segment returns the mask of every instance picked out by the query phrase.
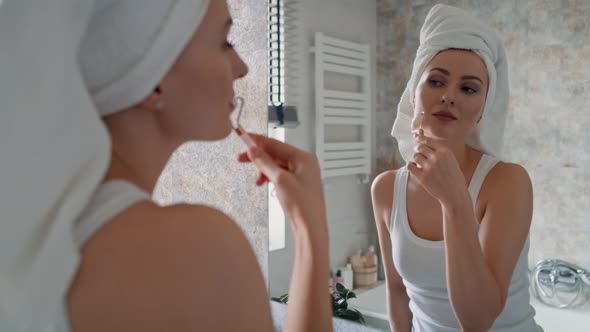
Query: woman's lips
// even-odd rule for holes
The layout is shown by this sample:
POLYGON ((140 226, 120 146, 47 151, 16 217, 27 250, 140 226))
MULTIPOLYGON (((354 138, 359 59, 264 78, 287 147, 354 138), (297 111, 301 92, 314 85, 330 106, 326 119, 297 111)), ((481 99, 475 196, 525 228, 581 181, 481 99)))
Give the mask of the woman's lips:
POLYGON ((437 119, 445 121, 452 121, 457 120, 455 116, 451 113, 447 111, 443 111, 432 114, 437 118, 437 119))

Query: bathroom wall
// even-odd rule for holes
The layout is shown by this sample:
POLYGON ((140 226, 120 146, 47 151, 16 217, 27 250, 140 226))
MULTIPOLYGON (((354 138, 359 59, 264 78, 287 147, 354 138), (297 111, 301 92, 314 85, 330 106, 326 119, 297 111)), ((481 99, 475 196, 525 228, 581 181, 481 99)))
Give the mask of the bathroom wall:
MULTIPOLYGON (((174 153, 159 181, 153 197, 162 204, 186 202, 210 205, 221 210, 232 218, 242 228, 253 247, 265 277, 267 276, 268 256, 268 212, 266 188, 255 187, 256 171, 253 166, 240 164, 236 160, 237 153, 245 151, 243 143, 233 134, 224 140, 212 143, 195 142, 186 144, 174 153)), ((267 30, 267 5, 266 1, 250 0, 227 0, 235 23, 229 38, 249 67, 249 74, 235 84, 236 93, 244 97, 246 101, 245 113, 242 118, 243 127, 253 132, 265 133, 267 126, 267 69, 268 65, 267 30)))
POLYGON ((590 196, 590 116, 587 103, 590 90, 590 1, 529 0, 479 1, 475 0, 441 1, 377 0, 378 18, 378 54, 377 151, 378 169, 382 170, 403 165, 390 132, 399 99, 411 72, 412 61, 418 46, 419 30, 430 8, 440 2, 463 7, 473 12, 500 32, 508 51, 510 70, 511 99, 504 146, 504 159, 525 165, 534 183, 534 212, 531 236, 530 266, 545 257, 559 257, 590 269, 590 258, 587 247, 590 242, 590 214, 587 209, 590 196))
MULTIPOLYGON (((296 91, 288 90, 286 99, 288 104, 297 105, 300 126, 294 129, 285 129, 285 141, 307 151, 315 151, 315 130, 314 57, 310 52, 316 31, 322 32, 329 36, 371 45, 373 57, 373 77, 375 77, 376 59, 376 0, 297 0, 297 10, 298 23, 296 32, 290 31, 297 42, 297 55, 289 54, 287 61, 295 60, 295 65, 288 67, 289 75, 297 76, 296 91)), ((370 201, 370 184, 359 184, 356 176, 344 176, 328 179, 324 182, 330 238, 331 268, 345 265, 348 256, 376 241, 370 201)), ((289 286, 294 255, 293 237, 289 225, 286 226, 286 248, 270 252, 269 267, 270 291, 273 296, 286 292, 289 286)), ((374 106, 376 97, 376 87, 374 79, 371 83, 374 95, 374 106)))

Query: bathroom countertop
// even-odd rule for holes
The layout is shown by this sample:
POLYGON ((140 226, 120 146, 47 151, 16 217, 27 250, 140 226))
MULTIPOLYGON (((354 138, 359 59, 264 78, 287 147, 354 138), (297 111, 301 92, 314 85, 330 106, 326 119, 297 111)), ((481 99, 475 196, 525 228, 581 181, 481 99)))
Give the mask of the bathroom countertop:
MULTIPOLYGON (((341 332, 374 332, 381 331, 376 329, 363 325, 353 322, 337 318, 333 318, 333 323, 334 331, 341 332)), ((286 314, 287 305, 282 304, 271 300, 271 307, 273 320, 273 324, 276 331, 282 331, 282 327, 286 314)))

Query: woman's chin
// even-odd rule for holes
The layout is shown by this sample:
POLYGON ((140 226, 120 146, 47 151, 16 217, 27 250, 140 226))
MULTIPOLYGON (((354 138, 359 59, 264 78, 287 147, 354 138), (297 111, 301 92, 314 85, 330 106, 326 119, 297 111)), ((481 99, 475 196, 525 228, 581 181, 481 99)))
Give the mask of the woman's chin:
POLYGON ((423 126, 422 129, 424 130, 424 134, 427 136, 440 139, 446 139, 450 137, 450 133, 447 132, 446 128, 439 128, 431 126, 423 126))
POLYGON ((202 141, 217 141, 222 140, 230 136, 233 131, 232 126, 231 128, 231 123, 227 123, 229 124, 223 126, 219 126, 216 128, 208 128, 208 130, 204 132, 203 131, 199 132, 193 134, 191 140, 202 141))
POLYGON ((226 138, 232 134, 233 130, 231 126, 232 125, 230 125, 211 133, 211 137, 207 140, 213 141, 222 140, 226 138))

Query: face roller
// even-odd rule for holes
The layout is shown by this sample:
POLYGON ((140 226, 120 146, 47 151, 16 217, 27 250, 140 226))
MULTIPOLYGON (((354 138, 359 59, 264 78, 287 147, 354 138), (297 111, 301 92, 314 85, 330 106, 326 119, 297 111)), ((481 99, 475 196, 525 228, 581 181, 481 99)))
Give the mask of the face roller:
POLYGON ((245 104, 244 97, 239 96, 234 99, 234 104, 238 110, 235 126, 233 123, 232 126, 234 131, 240 138, 248 147, 248 148, 252 148, 256 146, 255 142, 252 139, 240 124, 240 120, 243 109, 245 104))

